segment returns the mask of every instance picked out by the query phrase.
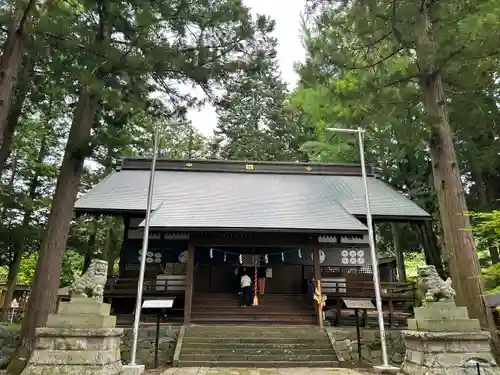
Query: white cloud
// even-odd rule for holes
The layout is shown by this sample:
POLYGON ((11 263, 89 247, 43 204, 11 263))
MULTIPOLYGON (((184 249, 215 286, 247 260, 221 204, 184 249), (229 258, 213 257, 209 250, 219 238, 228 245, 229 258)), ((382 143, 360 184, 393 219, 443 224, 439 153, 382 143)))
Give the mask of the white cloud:
MULTIPOLYGON (((298 78, 294 70, 294 64, 304 58, 305 52, 302 46, 300 38, 300 15, 304 8, 305 4, 305 0, 243 0, 252 10, 256 14, 262 14, 272 17, 276 22, 276 26, 274 34, 278 41, 278 59, 283 79, 287 82, 288 86, 292 88, 296 85, 298 78)), ((207 105, 199 111, 192 110, 188 114, 188 118, 199 131, 206 135, 211 135, 217 123, 217 116, 214 109, 211 105, 207 105)))

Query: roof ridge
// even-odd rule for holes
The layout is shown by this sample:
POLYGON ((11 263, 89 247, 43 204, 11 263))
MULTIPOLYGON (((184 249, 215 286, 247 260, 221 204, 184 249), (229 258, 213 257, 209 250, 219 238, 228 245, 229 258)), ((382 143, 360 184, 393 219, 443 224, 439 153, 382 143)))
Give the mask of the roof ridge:
MULTIPOLYGON (((313 162, 280 162, 258 161, 213 160, 160 159, 156 160, 156 171, 175 171, 208 172, 222 173, 287 174, 313 175, 362 176, 361 164, 333 164, 313 162)), ((152 158, 123 157, 118 164, 116 170, 149 170, 151 167, 152 158)), ((366 168, 367 175, 371 177, 376 176, 374 169, 371 165, 367 165, 366 168)))

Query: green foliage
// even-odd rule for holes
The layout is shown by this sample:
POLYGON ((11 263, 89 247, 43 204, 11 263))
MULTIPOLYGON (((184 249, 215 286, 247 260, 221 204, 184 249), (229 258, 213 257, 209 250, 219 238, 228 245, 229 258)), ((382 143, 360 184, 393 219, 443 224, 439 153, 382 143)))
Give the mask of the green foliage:
POLYGON ((490 212, 473 212, 469 213, 473 220, 473 225, 471 229, 481 238, 487 239, 492 241, 497 244, 500 244, 500 210, 494 210, 490 212))
MULTIPOLYGON (((83 258, 84 257, 69 249, 65 254, 63 261, 63 265, 61 275, 61 280, 60 287, 64 287, 70 285, 73 280, 73 273, 83 269, 83 258)), ((37 253, 31 253, 23 258, 18 275, 17 283, 20 284, 30 285, 33 281, 36 269, 36 265, 38 257, 37 253)), ((2 266, 0 269, 0 278, 1 282, 6 282, 8 273, 8 266, 2 266)))
POLYGON ((483 276, 485 284, 485 288, 487 289, 488 293, 500 293, 500 263, 498 263, 483 270, 483 276))
POLYGON ((260 34, 245 62, 252 68, 233 75, 233 80, 226 88, 224 94, 218 102, 218 122, 212 146, 212 154, 223 159, 248 160, 271 160, 284 161, 299 160, 304 157, 299 150, 300 144, 300 133, 296 125, 287 115, 286 110, 287 87, 280 77, 276 56, 276 40, 264 34, 260 34))

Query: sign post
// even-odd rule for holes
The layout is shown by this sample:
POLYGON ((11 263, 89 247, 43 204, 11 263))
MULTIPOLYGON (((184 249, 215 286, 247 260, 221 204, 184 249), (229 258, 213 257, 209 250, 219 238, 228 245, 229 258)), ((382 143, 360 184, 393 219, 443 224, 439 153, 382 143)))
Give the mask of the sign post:
POLYGON ((347 309, 354 309, 355 313, 356 331, 357 340, 358 354, 358 361, 361 361, 361 349, 362 347, 360 329, 359 314, 359 310, 367 311, 368 309, 375 310, 375 306, 373 304, 370 299, 354 299, 342 298, 342 299, 347 309))
POLYGON ((175 298, 171 298, 169 299, 145 300, 142 305, 142 309, 147 308, 156 310, 156 338, 155 342, 154 363, 154 368, 158 368, 159 363, 158 362, 159 345, 160 327, 160 319, 162 310, 165 309, 172 308, 173 304, 175 298))

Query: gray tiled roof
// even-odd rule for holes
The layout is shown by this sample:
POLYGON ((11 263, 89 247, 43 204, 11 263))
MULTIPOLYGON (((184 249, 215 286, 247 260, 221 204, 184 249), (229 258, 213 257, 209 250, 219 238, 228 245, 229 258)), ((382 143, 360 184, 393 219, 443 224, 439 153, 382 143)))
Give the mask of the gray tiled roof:
MULTIPOLYGON (((247 228, 334 231, 365 231, 366 227, 352 215, 365 216, 365 208, 362 178, 357 176, 285 174, 231 173, 177 171, 157 171, 153 203, 154 212, 151 223, 152 227, 186 228, 247 228)), ((80 211, 145 211, 146 201, 149 170, 122 170, 113 173, 76 202, 75 208, 80 211)), ((370 177, 369 186, 373 217, 428 218, 428 214, 412 202, 381 181, 370 177)))

